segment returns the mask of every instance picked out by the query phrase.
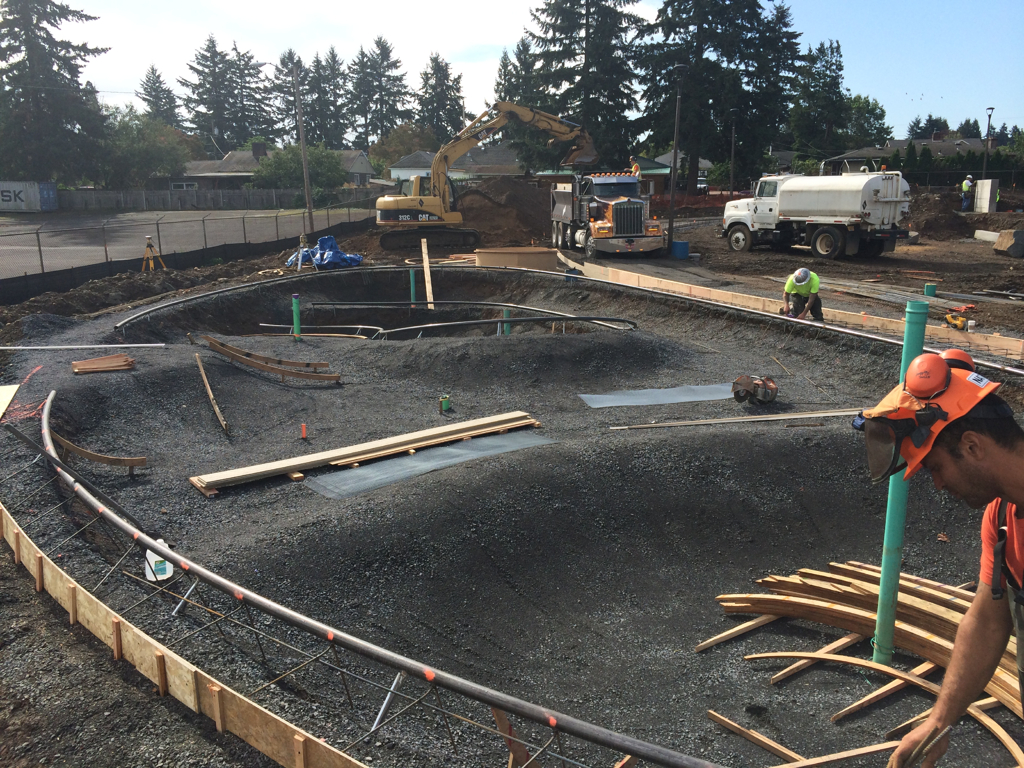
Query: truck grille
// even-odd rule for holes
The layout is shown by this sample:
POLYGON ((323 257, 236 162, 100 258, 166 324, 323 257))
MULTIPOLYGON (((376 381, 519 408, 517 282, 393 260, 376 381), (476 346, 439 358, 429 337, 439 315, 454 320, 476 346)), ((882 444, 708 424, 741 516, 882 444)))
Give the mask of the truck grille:
POLYGON ((615 236, 634 236, 643 234, 644 220, 644 203, 627 201, 613 204, 613 223, 615 236))

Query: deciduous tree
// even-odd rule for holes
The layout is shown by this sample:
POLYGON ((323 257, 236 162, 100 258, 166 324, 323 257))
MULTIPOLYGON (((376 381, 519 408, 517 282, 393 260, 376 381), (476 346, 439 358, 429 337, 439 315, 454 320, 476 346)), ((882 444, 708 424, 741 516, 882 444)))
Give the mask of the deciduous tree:
POLYGON ((375 143, 370 149, 368 154, 375 167, 379 166, 381 171, 396 162, 403 157, 418 151, 436 152, 440 147, 440 143, 429 127, 410 122, 400 125, 385 138, 375 143))
POLYGON ((846 147, 852 149, 868 146, 883 146, 885 142, 892 138, 892 126, 885 123, 886 113, 880 102, 868 96, 858 94, 851 97, 849 101, 849 116, 848 127, 845 133, 846 147))
MULTIPOLYGON (((258 188, 302 188, 304 183, 301 151, 299 145, 292 144, 273 152, 259 164, 253 176, 253 185, 258 188)), ((342 186, 348 179, 337 152, 328 149, 322 145, 307 146, 307 154, 311 186, 330 189, 342 186)))
POLYGON ((143 188, 150 177, 182 175, 186 162, 194 157, 189 142, 182 132, 147 114, 140 114, 133 106, 123 107, 107 107, 109 119, 108 137, 105 142, 100 174, 97 179, 106 187, 116 189, 143 188))

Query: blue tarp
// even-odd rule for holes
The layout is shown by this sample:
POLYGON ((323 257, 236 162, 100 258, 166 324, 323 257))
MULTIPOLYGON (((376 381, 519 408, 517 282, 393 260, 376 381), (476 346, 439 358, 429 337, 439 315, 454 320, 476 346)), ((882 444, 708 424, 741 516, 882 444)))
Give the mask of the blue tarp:
MULTIPOLYGON (((358 266, 362 261, 362 255, 344 253, 339 248, 334 237, 329 235, 319 238, 317 247, 310 249, 302 249, 301 254, 302 265, 310 264, 317 268, 326 269, 333 269, 350 266, 358 266)), ((299 250, 286 261, 286 267, 295 266, 300 253, 299 250)))

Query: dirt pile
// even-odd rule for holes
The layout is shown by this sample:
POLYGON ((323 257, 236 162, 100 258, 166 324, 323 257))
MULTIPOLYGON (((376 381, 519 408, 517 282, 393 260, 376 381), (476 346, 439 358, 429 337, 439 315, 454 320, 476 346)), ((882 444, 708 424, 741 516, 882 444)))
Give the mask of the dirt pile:
POLYGON ((545 188, 539 188, 522 181, 505 177, 495 177, 462 193, 458 202, 458 208, 462 213, 466 224, 480 231, 483 245, 492 246, 515 245, 528 245, 535 241, 542 242, 546 240, 550 229, 550 192, 545 188))
POLYGON ((960 196, 951 192, 944 193, 919 193, 913 196, 910 208, 910 216, 906 225, 909 229, 919 232, 922 237, 934 240, 950 240, 971 237, 974 229, 971 223, 958 214, 961 204, 960 196))

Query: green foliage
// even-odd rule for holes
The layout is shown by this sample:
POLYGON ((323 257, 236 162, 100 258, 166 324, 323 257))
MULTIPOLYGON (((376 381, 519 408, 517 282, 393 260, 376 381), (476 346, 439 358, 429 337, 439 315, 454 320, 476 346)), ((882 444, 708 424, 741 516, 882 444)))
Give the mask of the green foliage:
POLYGON ((211 34, 187 66, 195 81, 179 78, 178 83, 188 91, 183 101, 189 127, 203 137, 209 156, 218 159, 233 148, 228 139, 229 125, 228 109, 229 105, 228 54, 218 48, 216 39, 211 34))
POLYGON ((382 174, 386 168, 403 157, 421 150, 435 153, 440 147, 440 143, 433 133, 430 128, 413 123, 405 123, 394 130, 385 138, 377 142, 370 148, 369 157, 376 170, 379 162, 380 166, 378 173, 382 174))
POLYGON ((922 148, 917 160, 917 170, 926 172, 932 170, 934 159, 930 148, 926 143, 922 148))
POLYGON ((63 4, 46 0, 3 0, 0 4, 0 177, 16 180, 58 180, 72 183, 95 174, 105 129, 105 120, 92 85, 80 82, 81 69, 87 60, 108 50, 59 39, 54 35, 64 23, 89 21, 95 18, 63 4))
POLYGON ((815 50, 808 49, 796 80, 796 89, 790 120, 790 127, 794 140, 794 148, 798 151, 821 156, 828 155, 846 147, 844 135, 849 127, 853 101, 843 83, 843 63, 840 42, 830 40, 828 44, 820 43, 815 50))
POLYGON ((911 140, 907 146, 903 166, 904 170, 911 171, 917 170, 917 158, 918 158, 916 146, 911 140))
POLYGON ((151 118, 162 122, 172 127, 181 128, 181 120, 178 110, 178 100, 175 94, 167 85, 154 65, 150 65, 140 85, 142 91, 136 91, 135 95, 146 104, 146 115, 151 118))
POLYGON ((902 161, 900 153, 897 148, 885 163, 887 170, 898 171, 902 169, 902 161))
POLYGON ((309 91, 309 71, 305 66, 301 58, 293 49, 289 48, 281 54, 278 61, 274 66, 274 72, 269 83, 269 95, 272 100, 272 110, 275 123, 275 135, 293 143, 299 142, 298 130, 295 81, 298 80, 298 88, 304 112, 309 110, 304 95, 309 91))
MULTIPOLYGON (((302 188, 304 184, 300 145, 293 144, 272 153, 260 163, 253 177, 253 187, 258 188, 302 188)), ((343 168, 338 154, 322 145, 307 146, 307 153, 311 186, 333 189, 342 186, 347 180, 347 173, 343 168)))
POLYGON ((949 126, 947 120, 941 117, 937 117, 929 113, 926 119, 922 121, 920 116, 916 116, 908 125, 907 130, 907 139, 931 139, 933 133, 943 131, 949 130, 949 126))
POLYGON ((982 131, 979 123, 977 119, 966 118, 956 129, 961 138, 982 138, 982 131))
MULTIPOLYGON (((546 111, 554 111, 555 107, 549 102, 550 97, 543 89, 537 71, 537 59, 528 37, 524 36, 518 42, 510 59, 505 50, 502 57, 503 64, 499 63, 499 74, 495 84, 496 100, 517 104, 546 111)), ((565 154, 547 146, 548 136, 528 126, 513 122, 506 125, 502 131, 503 138, 510 141, 512 149, 516 152, 520 167, 525 171, 546 169, 556 167, 559 159, 565 154)))
POLYGON ((108 118, 108 136, 105 142, 100 174, 97 178, 106 188, 119 189, 143 188, 151 176, 181 176, 184 172, 186 162, 191 159, 191 151, 185 135, 161 121, 140 113, 132 106, 107 108, 108 118))
POLYGON ((311 143, 322 143, 329 149, 342 149, 348 146, 346 135, 352 123, 345 105, 345 96, 346 74, 344 65, 333 45, 322 59, 317 53, 313 59, 310 67, 306 94, 303 99, 305 115, 307 141, 311 143))
POLYGON ((462 89, 462 75, 452 77, 451 66, 437 54, 431 54, 427 67, 421 74, 421 87, 416 96, 417 105, 416 114, 416 122, 428 129, 443 143, 450 141, 463 127, 466 121, 466 113, 462 89))
MULTIPOLYGON (((311 201, 313 209, 327 207, 335 200, 335 196, 332 192, 321 187, 311 187, 311 201)), ((292 207, 306 209, 306 203, 304 191, 299 191, 293 198, 292 203, 292 207)))
POLYGON ((368 52, 361 48, 349 66, 348 73, 350 83, 347 108, 354 118, 355 146, 368 151, 374 142, 386 137, 394 128, 412 118, 412 112, 407 107, 411 94, 405 82, 405 76, 399 70, 402 62, 394 56, 393 46, 381 36, 374 40, 374 47, 368 52))
POLYGON ((229 145, 233 147, 246 143, 256 136, 275 135, 275 122, 268 100, 269 86, 251 51, 241 52, 234 43, 226 64, 226 85, 228 90, 226 102, 226 138, 229 145))
POLYGON ((268 149, 272 147, 272 142, 267 137, 261 136, 253 136, 236 148, 239 151, 244 151, 251 152, 254 143, 261 143, 267 145, 268 149))
POLYGON ((818 176, 820 168, 820 160, 811 158, 809 159, 795 159, 791 168, 791 173, 796 174, 812 176, 818 176))
POLYGON ((885 142, 893 137, 893 128, 885 123, 886 113, 880 102, 868 96, 858 94, 851 97, 849 101, 850 116, 847 130, 844 137, 847 149, 855 149, 867 146, 884 146, 885 142))

